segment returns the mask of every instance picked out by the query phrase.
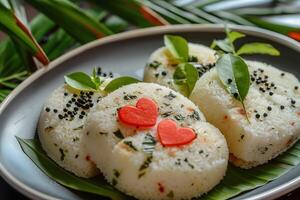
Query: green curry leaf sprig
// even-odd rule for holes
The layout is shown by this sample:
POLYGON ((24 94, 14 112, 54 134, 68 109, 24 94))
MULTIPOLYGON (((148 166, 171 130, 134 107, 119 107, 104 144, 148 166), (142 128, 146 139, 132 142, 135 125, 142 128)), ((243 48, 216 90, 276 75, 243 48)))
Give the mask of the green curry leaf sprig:
POLYGON ((104 91, 108 93, 112 92, 117 89, 125 85, 140 82, 140 81, 134 78, 126 76, 116 78, 110 81, 108 79, 109 83, 102 90, 102 85, 105 81, 106 80, 97 75, 96 68, 94 68, 93 71, 92 76, 89 75, 83 72, 74 72, 70 74, 64 76, 64 77, 66 84, 72 88, 82 91, 104 91))
POLYGON ((247 64, 240 55, 253 54, 265 54, 269 55, 276 56, 280 55, 280 52, 271 45, 266 43, 261 43, 257 42, 249 43, 243 45, 237 50, 235 49, 234 42, 239 39, 245 37, 245 35, 241 33, 234 31, 229 30, 227 27, 225 28, 226 38, 222 40, 214 40, 210 48, 218 49, 219 58, 216 64, 216 68, 218 73, 219 78, 226 89, 234 98, 241 102, 242 105, 245 112, 246 119, 249 121, 246 110, 245 106, 244 101, 248 93, 250 86, 250 76, 247 64))
POLYGON ((189 96, 193 89, 196 83, 199 78, 199 75, 197 70, 193 64, 189 63, 189 52, 188 43, 183 37, 172 35, 165 35, 164 37, 164 41, 165 45, 170 52, 174 59, 176 59, 179 64, 177 65, 176 70, 173 76, 174 82, 181 93, 185 95, 185 96, 189 96))

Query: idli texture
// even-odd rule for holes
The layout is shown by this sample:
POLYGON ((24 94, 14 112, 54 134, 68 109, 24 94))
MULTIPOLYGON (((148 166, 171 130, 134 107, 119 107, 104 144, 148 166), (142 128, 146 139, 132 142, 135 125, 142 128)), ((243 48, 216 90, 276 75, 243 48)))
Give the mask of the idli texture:
POLYGON ((96 107, 88 116, 87 127, 88 134, 84 134, 84 143, 86 153, 102 172, 108 182, 124 193, 131 195, 139 199, 157 200, 162 199, 188 199, 200 196, 210 190, 219 183, 225 174, 228 160, 228 149, 225 139, 218 129, 206 122, 203 115, 196 105, 182 95, 166 87, 151 83, 138 83, 121 87, 100 100, 96 107))
MULTIPOLYGON (((170 88, 176 91, 178 90, 173 78, 176 68, 179 63, 178 60, 174 59, 170 51, 165 47, 161 47, 152 53, 147 64, 145 68, 144 75, 144 82, 156 83, 170 88)), ((215 65, 217 58, 215 51, 201 44, 196 44, 190 43, 188 44, 189 54, 189 62, 193 64, 196 68, 200 76, 215 65)))
POLYGON ((207 120, 221 130, 225 137, 229 146, 230 153, 230 160, 237 166, 244 168, 251 168, 265 163, 285 151, 290 147, 299 139, 300 131, 300 111, 299 107, 300 103, 299 82, 293 74, 288 73, 266 64, 254 61, 247 61, 250 73, 251 83, 249 91, 244 101, 246 112, 242 107, 241 103, 234 98, 227 92, 218 77, 216 68, 212 69, 201 77, 196 84, 190 98, 199 107, 206 117, 207 120), (249 119, 249 123, 246 118, 246 113, 249 119))
POLYGON ((41 113, 38 126, 38 134, 43 148, 49 157, 62 167, 78 176, 87 178, 92 177, 99 173, 95 165, 86 154, 83 153, 82 148, 82 137, 87 133, 85 125, 86 123, 87 117, 90 111, 96 104, 103 95, 103 94, 91 92, 82 92, 73 89, 66 85, 63 85, 56 89, 48 98, 41 113))

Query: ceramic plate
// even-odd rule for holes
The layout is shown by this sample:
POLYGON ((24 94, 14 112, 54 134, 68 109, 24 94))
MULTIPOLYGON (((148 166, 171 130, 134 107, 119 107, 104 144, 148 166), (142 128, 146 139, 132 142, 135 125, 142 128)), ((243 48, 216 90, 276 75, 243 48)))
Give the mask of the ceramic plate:
MULTIPOLYGON (((90 73, 93 67, 97 66, 101 66, 104 71, 108 72, 112 71, 116 75, 130 75, 141 79, 143 74, 143 69, 148 58, 153 50, 163 45, 163 35, 167 33, 178 34, 184 36, 188 41, 208 45, 216 38, 224 38, 223 26, 219 25, 179 25, 144 29, 123 33, 98 40, 72 51, 52 62, 49 66, 38 71, 16 88, 0 107, 0 174, 6 181, 16 189, 27 196, 34 199, 85 199, 87 195, 69 190, 53 181, 37 168, 34 164, 22 151, 15 138, 16 135, 22 138, 34 138, 40 111, 45 100, 50 93, 63 82, 63 75, 75 71, 83 71, 90 73)), ((298 77, 300 77, 299 59, 300 53, 300 45, 296 42, 288 38, 275 33, 251 27, 231 26, 232 29, 243 32, 248 35, 244 42, 257 41, 261 41, 271 43, 283 53, 280 57, 260 56, 251 56, 246 58, 266 62, 284 70, 294 73, 298 77)), ((291 171, 276 180, 256 189, 242 194, 234 199, 243 199, 247 198, 256 199, 274 198, 290 191, 300 186, 300 164, 291 171)))

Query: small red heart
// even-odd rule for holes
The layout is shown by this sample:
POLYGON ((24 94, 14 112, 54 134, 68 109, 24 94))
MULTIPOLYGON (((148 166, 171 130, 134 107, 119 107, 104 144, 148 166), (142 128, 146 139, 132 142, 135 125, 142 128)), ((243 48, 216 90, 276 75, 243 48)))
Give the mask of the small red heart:
POLYGON ((167 146, 179 146, 187 144, 193 141, 196 137, 196 135, 194 131, 190 128, 185 128, 179 127, 178 129, 176 122, 172 121, 174 120, 167 119, 162 121, 158 124, 157 131, 159 140, 162 145, 167 146))
POLYGON ((120 121, 125 124, 132 126, 145 127, 150 127, 155 125, 157 120, 158 114, 158 108, 156 102, 155 103, 152 99, 146 98, 142 98, 137 101, 136 106, 137 107, 127 105, 118 110, 118 114, 120 121))

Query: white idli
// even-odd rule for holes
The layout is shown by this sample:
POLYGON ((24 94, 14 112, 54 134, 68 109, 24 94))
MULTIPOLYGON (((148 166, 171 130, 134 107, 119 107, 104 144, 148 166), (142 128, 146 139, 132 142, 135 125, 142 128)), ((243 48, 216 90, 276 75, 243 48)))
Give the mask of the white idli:
POLYGON ((84 135, 84 143, 86 151, 109 182, 122 192, 140 199, 158 200, 161 199, 187 199, 200 196, 210 190, 219 183, 225 174, 228 160, 228 151, 226 142, 223 136, 218 129, 206 122, 204 117, 198 108, 189 100, 182 95, 171 90, 165 87, 150 83, 138 83, 124 86, 101 99, 93 111, 89 116, 87 128, 89 132, 84 135), (153 127, 141 129, 125 125, 119 121, 118 115, 118 111, 121 107, 129 105, 135 106, 137 102, 142 98, 149 98, 156 102, 158 106, 158 119, 156 123, 153 127), (171 119, 176 122, 178 126, 192 128, 197 136, 191 143, 178 147, 166 147, 162 146, 158 139, 157 132, 157 124, 164 119, 171 119))
MULTIPOLYGON (((176 91, 178 91, 176 84, 174 83, 173 76, 175 71, 178 64, 178 60, 174 59, 169 50, 165 47, 161 47, 152 53, 148 62, 145 68, 144 75, 144 82, 156 83, 170 88, 176 91)), ((214 66, 218 56, 215 55, 215 51, 203 45, 198 44, 188 43, 190 62, 194 63, 197 69, 200 76, 208 70, 214 66)))
POLYGON ((299 107, 300 103, 299 82, 295 76, 289 73, 285 72, 263 63, 251 61, 247 61, 251 78, 251 85, 247 96, 244 102, 250 122, 247 121, 241 103, 233 98, 224 88, 218 77, 216 69, 212 69, 201 77, 196 84, 190 98, 202 110, 208 121, 220 129, 226 138, 231 155, 230 160, 236 165, 243 168, 250 168, 267 162, 289 148, 298 140, 300 133, 300 111, 299 107))
POLYGON ((59 165, 69 171, 80 177, 88 178, 97 175, 98 171, 94 163, 90 160, 89 155, 83 153, 82 148, 82 136, 87 133, 85 126, 87 116, 90 111, 103 95, 99 93, 89 92, 80 92, 70 88, 66 84, 56 89, 50 96, 45 103, 39 119, 38 130, 39 138, 43 148, 49 157, 55 161, 59 165))

